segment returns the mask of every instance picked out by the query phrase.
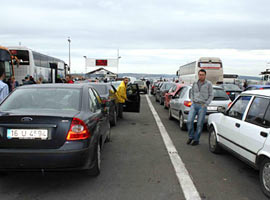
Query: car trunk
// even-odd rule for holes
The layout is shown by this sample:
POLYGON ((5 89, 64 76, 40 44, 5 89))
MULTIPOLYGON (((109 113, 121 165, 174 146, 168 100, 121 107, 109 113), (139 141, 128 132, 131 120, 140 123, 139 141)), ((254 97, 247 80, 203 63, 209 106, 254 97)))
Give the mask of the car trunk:
POLYGON ((35 149, 55 149, 61 147, 65 143, 67 134, 69 130, 72 119, 75 113, 67 115, 63 115, 54 113, 43 115, 39 114, 39 115, 34 114, 30 115, 26 114, 19 114, 1 113, 0 120, 0 148, 12 148, 35 149), (43 139, 40 135, 44 136, 43 139), (31 136, 33 138, 28 138, 31 136))

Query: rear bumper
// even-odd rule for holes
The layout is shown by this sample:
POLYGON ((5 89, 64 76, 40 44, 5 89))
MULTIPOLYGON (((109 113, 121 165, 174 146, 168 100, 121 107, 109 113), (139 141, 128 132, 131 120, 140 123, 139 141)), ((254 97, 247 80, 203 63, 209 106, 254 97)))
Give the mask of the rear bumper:
MULTIPOLYGON (((47 171, 57 171, 70 170, 87 169, 91 164, 93 160, 94 151, 94 147, 88 146, 90 147, 83 148, 79 147, 83 145, 79 144, 72 144, 74 149, 67 149, 63 150, 63 148, 57 149, 34 149, 36 150, 30 149, 0 149, 0 171, 37 171, 43 169, 47 171), (80 148, 76 148, 76 146, 80 148)), ((62 146, 70 145, 68 143, 62 146)))

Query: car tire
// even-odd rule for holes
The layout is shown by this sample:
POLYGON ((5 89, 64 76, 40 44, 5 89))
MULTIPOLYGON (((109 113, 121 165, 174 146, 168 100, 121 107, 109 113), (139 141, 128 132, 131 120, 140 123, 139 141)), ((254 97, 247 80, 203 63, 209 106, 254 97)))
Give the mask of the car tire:
POLYGON ((171 112, 171 108, 169 108, 169 120, 172 120, 173 118, 171 112))
POLYGON ((179 126, 181 130, 186 131, 187 129, 186 123, 184 122, 184 118, 181 112, 179 114, 179 126))
POLYGON ((112 126, 116 126, 117 122, 117 113, 116 109, 114 109, 113 116, 113 118, 110 122, 110 123, 112 126))
POLYGON ((218 154, 222 152, 222 150, 219 144, 218 143, 216 135, 216 133, 213 126, 212 125, 209 129, 209 135, 208 139, 209 149, 212 153, 218 154))
POLYGON ((155 95, 155 101, 158 102, 157 95, 155 95))
POLYGON ((261 188, 264 194, 268 197, 270 197, 270 160, 269 158, 265 158, 261 163, 260 168, 260 180, 261 188))
POLYGON ((160 102, 159 100, 160 105, 163 105, 164 103, 162 100, 161 96, 160 98, 160 102))
POLYGON ((111 131, 110 124, 108 124, 108 131, 105 141, 106 143, 111 141, 111 131))
POLYGON ((164 109, 168 109, 165 102, 163 103, 164 107, 163 105, 164 109))
POLYGON ((101 149, 100 142, 98 141, 95 148, 95 159, 93 168, 92 168, 88 170, 87 171, 88 174, 92 176, 98 176, 100 174, 101 160, 101 149))

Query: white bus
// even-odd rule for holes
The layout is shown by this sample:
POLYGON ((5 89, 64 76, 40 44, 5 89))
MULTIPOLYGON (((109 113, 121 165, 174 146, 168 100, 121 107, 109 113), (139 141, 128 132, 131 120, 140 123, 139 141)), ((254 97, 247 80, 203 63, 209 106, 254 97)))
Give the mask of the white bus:
POLYGON ((223 69, 222 62, 219 58, 213 57, 201 57, 199 60, 180 66, 176 73, 179 78, 179 82, 182 83, 187 84, 191 84, 196 81, 198 80, 198 72, 201 68, 202 69, 206 70, 206 79, 210 81, 214 84, 218 83, 219 82, 223 82, 223 69))
POLYGON ((18 84, 22 84, 22 80, 27 76, 32 76, 36 82, 41 77, 43 81, 43 82, 52 83, 53 83, 57 82, 57 78, 65 78, 66 73, 67 69, 67 66, 65 62, 59 59, 39 53, 30 49, 26 47, 16 46, 18 47, 8 47, 12 55, 16 56, 19 62, 15 68, 14 66, 14 73, 15 79, 20 83, 18 84))

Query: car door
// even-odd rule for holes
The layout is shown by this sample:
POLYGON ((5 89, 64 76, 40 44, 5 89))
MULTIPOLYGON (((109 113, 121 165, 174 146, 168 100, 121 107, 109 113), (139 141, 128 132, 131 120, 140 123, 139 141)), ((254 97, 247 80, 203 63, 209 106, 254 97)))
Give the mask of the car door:
POLYGON ((98 126, 104 142, 106 138, 107 122, 108 114, 106 115, 102 112, 101 105, 101 99, 97 93, 93 88, 89 88, 90 104, 91 108, 90 106, 91 111, 95 113, 95 118, 94 120, 98 121, 98 126))
POLYGON ((181 101, 181 97, 183 97, 183 92, 185 89, 185 87, 181 87, 183 88, 180 88, 173 98, 173 107, 171 109, 172 115, 176 117, 174 118, 177 118, 178 120, 179 113, 181 106, 180 107, 181 101))
POLYGON ((247 114, 244 121, 242 122, 240 127, 239 128, 239 136, 237 137, 236 138, 235 142, 241 145, 242 149, 243 150, 239 151, 242 156, 246 158, 250 161, 254 163, 255 163, 256 157, 258 151, 263 148, 265 142, 267 137, 269 134, 269 130, 267 127, 266 122, 269 117, 270 114, 269 99, 264 97, 255 97, 250 106, 247 114))
POLYGON ((126 112, 140 112, 140 94, 138 84, 131 84, 127 85, 127 99, 128 99, 123 106, 123 111, 126 112))
POLYGON ((218 127, 218 134, 220 142, 229 148, 236 152, 242 151, 241 150, 239 140, 240 130, 238 129, 242 126, 243 122, 242 119, 246 110, 247 107, 251 99, 251 96, 240 96, 234 103, 223 117, 222 116, 221 122, 218 127))

